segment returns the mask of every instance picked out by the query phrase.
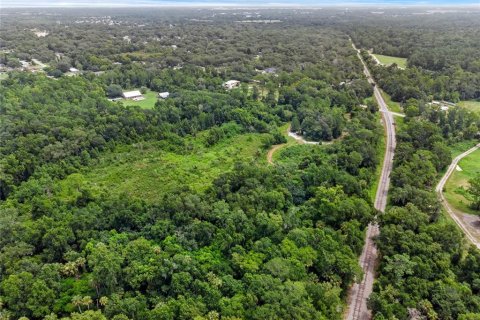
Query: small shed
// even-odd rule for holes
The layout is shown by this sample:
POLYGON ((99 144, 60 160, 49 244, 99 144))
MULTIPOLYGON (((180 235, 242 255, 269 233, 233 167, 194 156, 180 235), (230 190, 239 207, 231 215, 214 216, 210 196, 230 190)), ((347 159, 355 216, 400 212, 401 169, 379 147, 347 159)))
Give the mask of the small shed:
POLYGON ((170 93, 168 92, 162 92, 158 94, 159 97, 163 99, 165 99, 169 97, 170 93))
POLYGON ((228 90, 235 88, 239 86, 240 86, 240 81, 236 80, 230 80, 223 83, 223 87, 228 90))
POLYGON ((136 90, 132 91, 123 92, 122 96, 126 99, 130 99, 136 101, 143 100, 144 98, 140 91, 136 90))

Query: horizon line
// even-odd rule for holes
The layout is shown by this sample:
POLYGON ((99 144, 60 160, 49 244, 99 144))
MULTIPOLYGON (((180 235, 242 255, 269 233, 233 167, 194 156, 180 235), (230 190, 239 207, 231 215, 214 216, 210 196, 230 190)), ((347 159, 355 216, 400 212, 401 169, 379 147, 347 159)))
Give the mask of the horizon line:
POLYGON ((449 8, 453 9, 472 8, 476 8, 480 9, 480 2, 476 3, 467 2, 454 4, 452 3, 427 3, 423 1, 419 3, 364 2, 366 3, 352 2, 313 4, 291 3, 282 3, 276 2, 262 4, 256 3, 247 4, 231 3, 197 2, 167 3, 171 1, 165 1, 162 3, 141 3, 137 4, 121 3, 73 3, 45 4, 2 4, 3 1, 0 1, 0 8, 29 8, 33 9, 38 8, 44 9, 53 8, 127 8, 131 9, 132 7, 139 8, 189 8, 187 7, 196 8, 200 7, 211 8, 220 8, 224 7, 231 8, 274 8, 278 9, 283 8, 307 8, 321 9, 325 7, 332 8, 336 8, 348 6, 354 8, 369 8, 373 7, 386 9, 391 8, 449 8))

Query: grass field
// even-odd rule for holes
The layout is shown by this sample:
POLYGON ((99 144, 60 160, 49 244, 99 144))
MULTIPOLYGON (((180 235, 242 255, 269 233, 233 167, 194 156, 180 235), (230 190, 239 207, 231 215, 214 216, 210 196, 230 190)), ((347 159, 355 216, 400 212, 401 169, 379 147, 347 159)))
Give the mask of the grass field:
POLYGON ((139 106, 144 109, 152 109, 155 105, 157 98, 158 93, 148 90, 144 95, 145 99, 140 101, 126 100, 122 100, 122 103, 126 106, 139 106))
POLYGON ((471 140, 467 140, 459 142, 449 145, 449 147, 452 153, 452 158, 456 157, 457 156, 466 151, 474 146, 478 143, 478 140, 473 139, 471 140))
POLYGON ((407 59, 405 58, 396 57, 383 55, 378 54, 374 54, 375 57, 379 60, 381 64, 386 65, 390 65, 394 63, 397 64, 398 67, 402 68, 406 68, 407 63, 407 59))
POLYGON ((76 192, 84 187, 113 194, 125 194, 143 199, 149 203, 168 193, 187 187, 197 191, 202 191, 208 188, 219 175, 232 169, 235 162, 242 160, 246 161, 253 160, 266 164, 265 153, 262 147, 264 134, 251 134, 238 135, 232 138, 228 138, 209 148, 203 146, 199 139, 191 139, 188 144, 190 150, 186 155, 162 150, 152 144, 139 144, 131 146, 124 146, 120 149, 102 156, 98 165, 80 174, 74 174, 61 181, 59 193, 62 199, 68 201, 76 196, 76 192))
POLYGON ((0 81, 8 78, 8 74, 6 73, 1 72, 0 75, 0 81))
POLYGON ((474 210, 469 207, 469 201, 465 197, 465 190, 468 186, 468 180, 470 179, 480 172, 480 150, 477 150, 459 162, 459 166, 463 171, 459 171, 455 170, 446 184, 445 198, 454 208, 466 213, 476 214, 480 214, 480 212, 474 210))
POLYGON ((470 100, 466 101, 460 101, 458 104, 459 106, 464 108, 473 112, 480 113, 480 101, 470 100))

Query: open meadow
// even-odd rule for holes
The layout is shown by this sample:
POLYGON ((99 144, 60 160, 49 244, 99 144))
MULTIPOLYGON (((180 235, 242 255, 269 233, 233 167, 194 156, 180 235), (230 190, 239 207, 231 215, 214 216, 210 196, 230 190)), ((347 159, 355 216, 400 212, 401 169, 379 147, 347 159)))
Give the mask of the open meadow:
POLYGON ((391 56, 376 54, 373 55, 377 58, 380 63, 387 66, 395 63, 398 67, 402 68, 406 68, 407 63, 407 59, 405 58, 391 56))
POLYGON ((146 90, 148 91, 144 94, 145 99, 143 100, 138 101, 130 100, 122 100, 122 103, 126 106, 138 106, 142 108, 143 109, 153 109, 157 100, 158 93, 150 90, 146 90))
POLYGON ((473 112, 479 113, 480 115, 480 101, 470 100, 466 100, 468 101, 461 101, 457 104, 461 107, 473 112))
POLYGON ((187 145, 188 152, 177 153, 163 150, 153 143, 139 143, 129 146, 124 146, 112 153, 105 154, 101 157, 98 165, 79 174, 71 175, 61 182, 61 198, 67 201, 76 197, 76 192, 84 186, 98 192, 107 191, 112 195, 121 194, 140 198, 148 202, 152 202, 167 194, 187 187, 198 192, 206 190, 219 175, 232 169, 235 162, 240 161, 265 161, 262 150, 263 134, 241 134, 221 141, 215 145, 207 148, 197 139, 192 139, 187 145))
POLYGON ((469 200, 465 197, 469 179, 473 178, 476 174, 480 173, 480 150, 477 150, 460 161, 457 169, 451 176, 446 185, 445 198, 454 208, 465 213, 480 214, 480 212, 470 208, 469 204, 469 200))

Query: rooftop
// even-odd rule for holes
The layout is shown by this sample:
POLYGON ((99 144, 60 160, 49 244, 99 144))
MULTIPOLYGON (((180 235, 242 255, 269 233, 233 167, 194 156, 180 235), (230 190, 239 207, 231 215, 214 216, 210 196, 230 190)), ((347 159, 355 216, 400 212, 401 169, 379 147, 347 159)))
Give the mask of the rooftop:
POLYGON ((131 98, 135 97, 142 96, 141 92, 138 90, 133 90, 135 91, 131 91, 123 92, 124 99, 125 98, 131 98))

